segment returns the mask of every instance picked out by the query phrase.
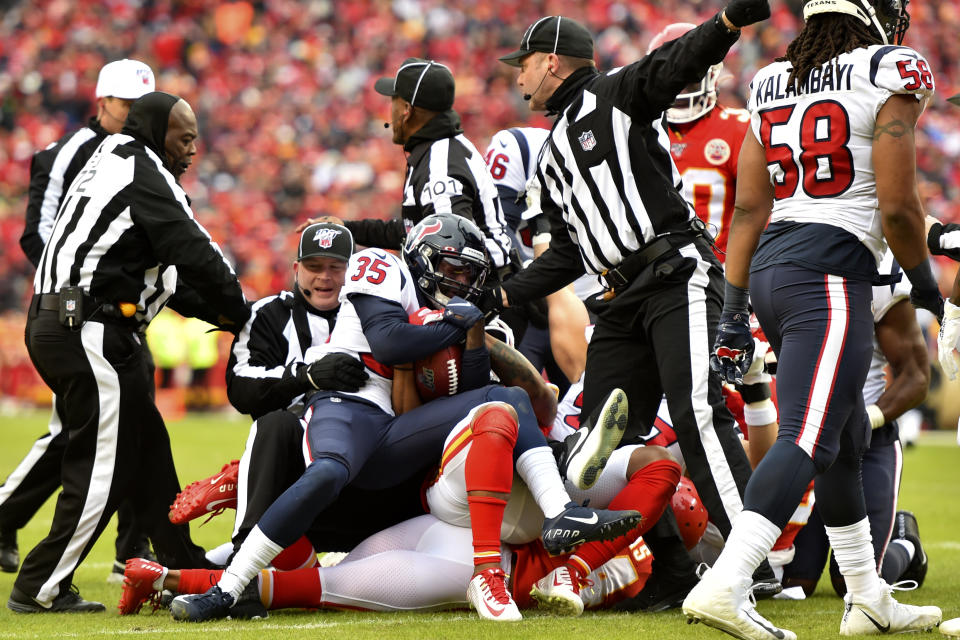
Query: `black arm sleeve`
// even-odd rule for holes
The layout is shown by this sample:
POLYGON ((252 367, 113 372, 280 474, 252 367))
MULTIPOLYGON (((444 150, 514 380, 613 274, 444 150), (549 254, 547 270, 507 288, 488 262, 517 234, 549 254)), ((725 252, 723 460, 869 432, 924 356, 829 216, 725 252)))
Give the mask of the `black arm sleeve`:
POLYGON ((48 184, 51 167, 56 156, 49 149, 35 154, 31 161, 29 191, 25 227, 20 239, 20 245, 24 253, 32 264, 37 268, 44 248, 44 242, 39 232, 43 199, 48 184))
POLYGON ((374 296, 363 294, 350 294, 349 299, 356 310, 371 350, 374 359, 383 364, 390 366, 397 364, 415 362, 464 339, 465 335, 464 331, 445 321, 441 321, 422 326, 409 323, 407 315, 399 304, 374 296))
MULTIPOLYGON (((175 292, 168 300, 166 305, 181 315, 187 317, 195 317, 220 328, 221 317, 201 295, 186 282, 178 276, 175 292)), ((229 327, 236 332, 237 327, 229 327)))
POLYGON ((541 298, 560 289, 574 281, 585 272, 583 261, 578 250, 571 239, 562 219, 560 211, 552 201, 544 197, 540 200, 545 214, 550 222, 551 239, 549 248, 519 273, 504 281, 501 286, 507 294, 510 305, 515 306, 541 298))
POLYGON ((401 248, 405 234, 403 223, 399 220, 363 219, 365 220, 348 220, 343 223, 351 232, 357 245, 368 247, 397 250, 401 248))
POLYGON ((711 65, 721 62, 739 36, 739 32, 731 33, 719 22, 717 14, 676 40, 665 43, 645 57, 623 68, 618 72, 604 76, 594 85, 598 94, 603 94, 621 109, 643 120, 653 120, 672 105, 676 97, 687 85, 702 79, 711 65))
POLYGON ((479 388, 484 386, 490 384, 490 373, 491 369, 489 352, 484 342, 480 348, 464 350, 461 363, 462 382, 461 387, 461 391, 467 391, 479 388))

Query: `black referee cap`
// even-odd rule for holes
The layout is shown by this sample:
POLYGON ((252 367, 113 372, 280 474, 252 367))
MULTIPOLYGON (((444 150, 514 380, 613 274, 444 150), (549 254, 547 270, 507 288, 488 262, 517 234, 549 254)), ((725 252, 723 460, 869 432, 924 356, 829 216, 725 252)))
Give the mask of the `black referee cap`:
POLYGON ((499 58, 500 61, 518 68, 522 58, 534 52, 541 52, 587 59, 594 59, 594 46, 593 39, 589 31, 577 21, 560 16, 549 16, 538 20, 528 27, 521 40, 519 49, 499 58))
POLYGON ((348 261, 354 250, 354 242, 351 232, 344 226, 332 223, 321 222, 312 224, 305 228, 301 235, 298 250, 297 261, 312 257, 330 257, 348 261))
POLYGON ((448 67, 436 61, 417 58, 407 58, 397 71, 395 78, 384 77, 377 80, 374 87, 378 93, 390 97, 399 96, 414 106, 440 112, 446 111, 452 108, 455 95, 455 85, 453 75, 448 67))

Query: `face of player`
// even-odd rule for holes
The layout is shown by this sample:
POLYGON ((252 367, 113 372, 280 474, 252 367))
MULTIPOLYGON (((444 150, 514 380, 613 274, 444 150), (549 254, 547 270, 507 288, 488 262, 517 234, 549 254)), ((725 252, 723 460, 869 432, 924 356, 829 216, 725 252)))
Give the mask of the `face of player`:
POLYGON ((557 56, 540 52, 534 52, 521 59, 520 73, 517 79, 517 84, 523 94, 528 94, 532 96, 528 102, 531 111, 546 111, 546 102, 552 95, 562 81, 552 74, 551 70, 555 75, 558 62, 557 56))
POLYGON ((339 304, 339 295, 345 279, 346 261, 330 257, 309 257, 294 263, 294 269, 297 285, 304 298, 311 306, 320 311, 327 311, 336 308, 339 304))
POLYGON ((404 132, 407 117, 411 108, 410 104, 401 98, 395 96, 391 100, 391 118, 392 140, 394 144, 401 145, 405 143, 407 138, 404 132))
POLYGON ((98 113, 97 118, 99 123, 107 132, 112 134, 119 133, 122 129, 127 116, 134 100, 130 100, 113 97, 106 97, 98 99, 98 113))
POLYGON ((464 296, 468 288, 475 285, 478 275, 478 268, 476 265, 453 258, 443 258, 437 265, 437 272, 445 278, 464 286, 462 290, 457 290, 460 288, 451 283, 446 285, 442 284, 439 286, 441 293, 449 297, 458 296, 464 296))
POLYGON ((193 157, 197 153, 196 142, 198 131, 196 116, 188 104, 181 99, 173 107, 170 112, 165 140, 165 150, 167 163, 177 181, 190 165, 193 157))

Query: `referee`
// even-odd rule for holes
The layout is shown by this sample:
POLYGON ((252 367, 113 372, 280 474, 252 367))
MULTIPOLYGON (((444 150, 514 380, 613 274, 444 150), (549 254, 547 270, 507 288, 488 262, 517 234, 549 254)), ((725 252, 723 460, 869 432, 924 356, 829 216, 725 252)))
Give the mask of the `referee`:
POLYGON ((391 123, 394 144, 401 145, 408 156, 403 192, 402 221, 363 220, 345 222, 359 245, 392 249, 400 248, 407 231, 427 216, 437 213, 453 213, 473 221, 485 235, 488 252, 498 269, 509 262, 510 243, 496 188, 487 171, 483 157, 471 142, 464 136, 459 115, 453 109, 455 90, 454 78, 449 68, 438 62, 409 57, 399 68, 395 78, 380 78, 375 84, 376 91, 391 98, 391 123))
MULTIPOLYGON (((20 239, 21 248, 34 267, 38 265, 43 248, 53 228, 56 214, 71 183, 105 137, 121 131, 131 105, 138 98, 154 90, 154 75, 149 66, 137 60, 123 59, 108 63, 100 70, 96 87, 97 113, 84 127, 69 133, 32 157, 25 227, 20 239)), ((38 439, 25 457, 0 488, 0 570, 16 573, 19 565, 17 531, 27 523, 60 485, 60 467, 67 438, 62 429, 58 401, 55 397, 48 433, 38 439)), ((129 505, 123 504, 118 511, 118 533, 116 547, 116 563, 107 581, 121 581, 125 559, 149 554, 149 543, 139 531, 129 505)))
POLYGON ((202 550, 191 542, 188 528, 174 526, 167 520, 167 508, 179 490, 169 440, 161 415, 154 404, 146 349, 137 332, 170 300, 180 313, 200 316, 224 327, 241 328, 250 314, 236 276, 204 229, 196 221, 177 178, 188 168, 196 151, 197 121, 188 104, 173 95, 154 91, 134 102, 121 133, 106 138, 70 186, 40 260, 26 327, 26 347, 37 370, 62 403, 63 430, 69 435, 61 470, 62 487, 49 534, 26 557, 6 606, 20 613, 103 611, 103 604, 83 600, 71 586, 74 571, 92 547, 122 499, 131 498, 139 522, 150 537, 161 562, 206 566, 202 550))
MULTIPOLYGON (((542 151, 534 187, 551 226, 551 247, 526 269, 502 284, 505 304, 517 304, 549 294, 587 272, 600 275, 608 288, 588 350, 582 411, 588 415, 615 386, 626 389, 630 406, 630 421, 623 441, 630 443, 649 429, 665 393, 685 463, 711 518, 725 537, 742 507, 742 494, 751 470, 722 397, 720 379, 710 374, 709 357, 722 304, 723 273, 698 218, 679 193, 680 179, 670 155, 662 114, 686 85, 701 80, 710 65, 720 62, 738 38, 740 28, 770 16, 767 0, 731 0, 724 12, 638 61, 602 75, 595 67, 592 35, 579 23, 557 15, 539 19, 525 31, 519 49, 499 59, 521 69, 517 82, 531 108, 557 117, 542 151)), ((675 607, 695 582, 692 560, 678 551, 669 516, 650 539, 657 577, 666 584, 656 594, 652 584, 640 609, 675 607)))

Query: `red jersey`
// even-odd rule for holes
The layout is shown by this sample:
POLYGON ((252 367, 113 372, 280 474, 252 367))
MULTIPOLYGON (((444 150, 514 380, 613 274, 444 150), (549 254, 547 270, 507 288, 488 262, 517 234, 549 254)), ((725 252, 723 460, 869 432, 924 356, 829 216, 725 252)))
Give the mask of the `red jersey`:
MULTIPOLYGON (((682 178, 683 186, 682 194, 688 202, 692 202, 697 215, 710 226, 716 237, 716 243, 719 251, 725 251, 734 207, 738 157, 742 143, 750 122, 749 111, 724 107, 718 104, 704 116, 690 123, 668 124, 672 157, 682 178)), ((718 253, 718 257, 723 263, 725 256, 718 253)))

